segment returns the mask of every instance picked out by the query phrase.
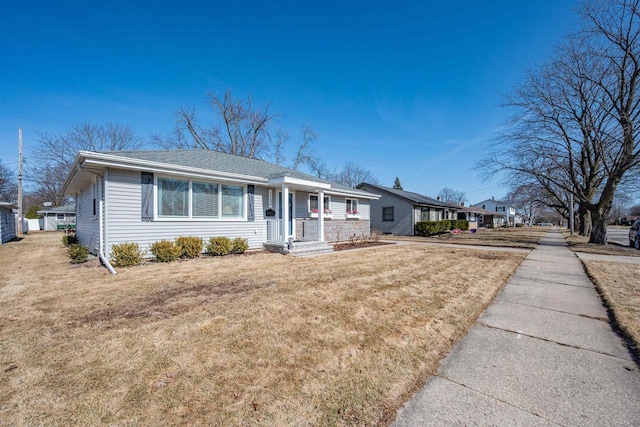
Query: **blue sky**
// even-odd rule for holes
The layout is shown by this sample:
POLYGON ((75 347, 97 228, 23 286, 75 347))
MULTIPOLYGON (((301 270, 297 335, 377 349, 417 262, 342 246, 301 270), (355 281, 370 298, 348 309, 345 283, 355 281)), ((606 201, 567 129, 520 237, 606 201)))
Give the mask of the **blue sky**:
POLYGON ((384 185, 391 186, 398 175, 405 189, 435 196, 443 186, 466 191, 471 202, 504 195, 509 188, 499 178, 483 184, 473 166, 487 151, 491 136, 504 125, 510 111, 501 106, 505 94, 522 79, 527 69, 541 63, 577 24, 576 1, 550 0, 434 1, 364 2, 216 2, 119 2, 34 2, 26 0, 3 5, 0 23, 0 158, 4 164, 17 169, 17 128, 23 126, 26 160, 35 147, 39 132, 58 133, 81 121, 126 123, 144 138, 156 133, 170 133, 175 121, 175 109, 191 105, 205 124, 211 117, 206 94, 230 89, 237 98, 249 95, 261 106, 271 101, 271 111, 281 113, 280 124, 289 132, 293 151, 300 128, 309 125, 319 134, 315 152, 331 169, 338 169, 348 160, 369 168, 384 185))

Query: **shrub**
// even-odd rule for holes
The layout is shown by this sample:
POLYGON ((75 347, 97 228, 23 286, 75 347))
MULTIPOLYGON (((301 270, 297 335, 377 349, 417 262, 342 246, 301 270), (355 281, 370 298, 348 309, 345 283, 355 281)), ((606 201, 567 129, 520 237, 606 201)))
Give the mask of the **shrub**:
POLYGON ((142 261, 143 253, 139 248, 138 243, 120 243, 122 244, 112 245, 110 261, 115 267, 125 267, 138 265, 142 261))
POLYGON ((370 239, 370 240, 374 242, 378 242, 382 233, 379 229, 375 229, 375 228, 371 230, 370 239))
POLYGON ((415 234, 419 236, 430 236, 440 234, 453 229, 468 230, 469 226, 468 221, 464 220, 443 220, 441 221, 421 221, 417 223, 414 228, 415 234))
POLYGON ((248 248, 249 247, 248 240, 243 238, 238 237, 231 242, 231 248, 230 252, 236 254, 241 254, 245 252, 248 248))
POLYGON ((67 249, 67 253, 70 259, 70 262, 74 264, 83 263, 87 261, 88 259, 89 252, 87 248, 79 244, 70 244, 67 249))
POLYGON ((62 237, 62 241, 64 245, 68 247, 69 246, 73 244, 78 244, 78 239, 76 235, 75 234, 71 234, 69 235, 65 235, 62 237))
POLYGON ((225 255, 230 252, 232 247, 230 238, 224 237, 211 237, 207 246, 207 253, 214 256, 220 256, 225 255))
POLYGON ((517 223, 516 222, 515 227, 523 227, 526 225, 523 223, 517 223))
POLYGON ((182 253, 182 249, 177 245, 173 242, 168 240, 162 240, 154 243, 150 246, 150 250, 158 262, 170 262, 180 257, 182 253))
POLYGON ((202 251, 203 247, 203 241, 200 237, 192 236, 182 236, 177 238, 176 239, 175 244, 180 248, 181 252, 180 257, 183 258, 197 258, 202 251))

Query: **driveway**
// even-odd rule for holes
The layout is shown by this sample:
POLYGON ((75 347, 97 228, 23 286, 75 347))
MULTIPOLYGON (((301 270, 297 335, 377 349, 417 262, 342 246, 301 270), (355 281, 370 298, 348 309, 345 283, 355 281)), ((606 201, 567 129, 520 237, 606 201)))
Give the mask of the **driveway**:
POLYGON ((629 245, 628 237, 629 227, 627 226, 611 226, 607 228, 608 241, 611 243, 614 243, 625 246, 629 245))

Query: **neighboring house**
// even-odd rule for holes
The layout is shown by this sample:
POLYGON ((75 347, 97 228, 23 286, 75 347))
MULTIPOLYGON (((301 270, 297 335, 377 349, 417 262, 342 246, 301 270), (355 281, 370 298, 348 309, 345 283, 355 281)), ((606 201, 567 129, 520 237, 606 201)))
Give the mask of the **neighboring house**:
POLYGON ((362 190, 379 194, 381 198, 371 200, 371 225, 373 229, 377 229, 386 234, 403 235, 414 235, 415 224, 420 221, 439 221, 445 219, 457 219, 457 206, 413 192, 405 191, 368 183, 362 183, 357 186, 362 190))
MULTIPOLYGON (((515 208, 507 203, 492 198, 472 205, 474 207, 478 207, 488 211, 496 213, 496 217, 493 218, 493 226, 498 227, 506 225, 509 226, 515 226, 516 222, 516 212, 515 208)), ((490 225, 489 223, 485 223, 485 225, 490 225)))
POLYGON ((13 211, 14 207, 11 203, 5 202, 0 202, 0 237, 1 235, 0 243, 4 244, 9 241, 16 238, 17 227, 16 226, 16 217, 13 211))
POLYGON ((63 206, 55 207, 50 209, 37 211, 38 215, 42 215, 41 225, 41 229, 45 231, 52 231, 63 230, 71 228, 75 228, 76 220, 76 208, 75 203, 63 206))
POLYGON ((462 205, 458 205, 457 219, 464 219, 469 221, 469 228, 472 229, 480 227, 494 227, 494 223, 497 219, 502 218, 502 216, 491 211, 473 206, 466 206, 462 205))
POLYGON ((247 238, 251 249, 262 248, 266 242, 286 243, 290 240, 334 241, 347 240, 351 234, 370 234, 369 202, 378 198, 375 194, 347 187, 263 161, 207 150, 166 150, 160 151, 98 152, 80 151, 63 188, 65 194, 76 197, 76 230, 79 241, 93 253, 109 258, 113 245, 125 242, 137 242, 144 251, 153 243, 163 239, 172 240, 179 236, 199 236, 206 241, 214 236, 247 238))

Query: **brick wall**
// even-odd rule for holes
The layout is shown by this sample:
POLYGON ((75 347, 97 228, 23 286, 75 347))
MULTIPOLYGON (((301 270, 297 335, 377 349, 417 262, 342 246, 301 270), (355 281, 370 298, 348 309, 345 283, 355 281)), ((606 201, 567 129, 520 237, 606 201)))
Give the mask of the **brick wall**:
MULTIPOLYGON (((344 220, 328 219, 324 221, 325 242, 347 241, 352 234, 361 235, 370 235, 370 220, 344 220)), ((317 219, 296 219, 296 236, 305 240, 317 240, 317 219)))

